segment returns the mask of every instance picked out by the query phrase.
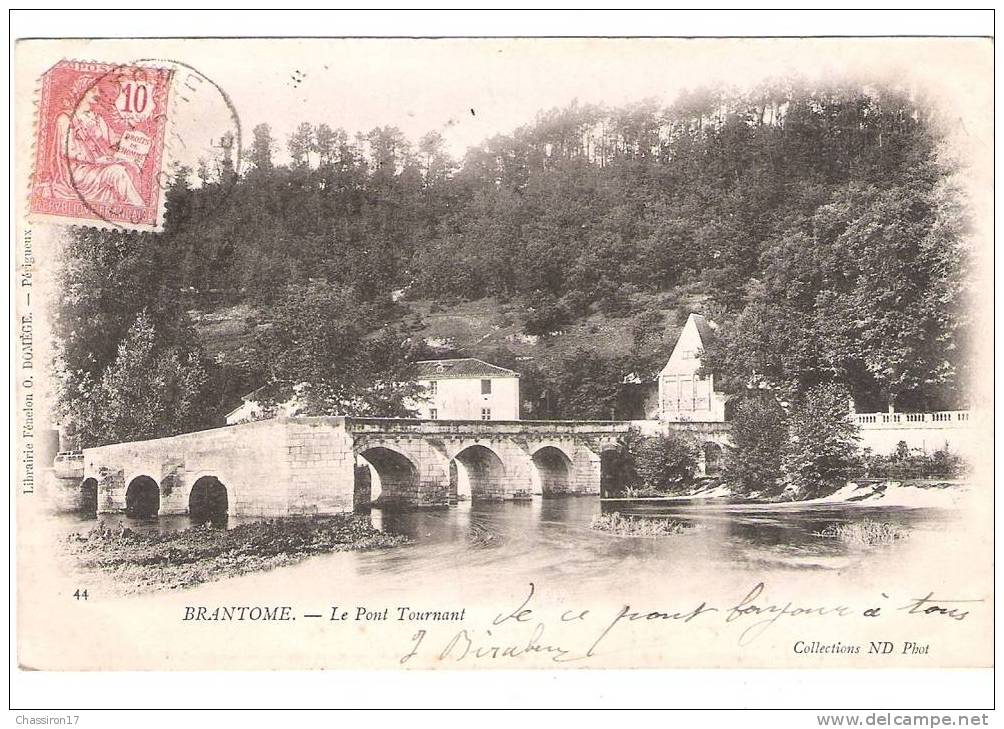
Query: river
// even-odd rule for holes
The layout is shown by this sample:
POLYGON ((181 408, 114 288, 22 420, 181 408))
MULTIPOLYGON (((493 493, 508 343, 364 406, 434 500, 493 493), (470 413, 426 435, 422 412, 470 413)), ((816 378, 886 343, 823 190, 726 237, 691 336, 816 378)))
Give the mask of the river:
MULTIPOLYGON (((389 533, 408 535, 415 543, 405 547, 371 552, 324 554, 305 560, 306 574, 331 575, 370 581, 378 578, 393 586, 405 577, 408 581, 432 578, 447 571, 453 578, 471 587, 490 586, 502 572, 510 580, 570 582, 582 587, 613 584, 631 575, 631 582, 734 571, 765 572, 804 570, 841 570, 864 555, 863 549, 820 534, 832 525, 865 520, 890 523, 910 533, 910 541, 924 533, 937 534, 959 519, 953 510, 846 504, 731 504, 719 499, 660 502, 621 501, 601 502, 598 497, 535 498, 528 501, 463 503, 448 509, 407 511, 371 510, 372 525, 389 533), (680 534, 661 537, 624 537, 591 529, 590 523, 601 511, 657 518, 671 518, 694 527, 680 534)), ((137 531, 171 531, 191 526, 187 516, 140 520, 109 514, 100 521, 116 528, 121 523, 137 531)), ((58 516, 59 531, 83 531, 94 525, 95 519, 66 514, 58 516)), ((230 518, 228 527, 249 520, 230 518)), ((875 549, 896 549, 896 544, 875 549)))

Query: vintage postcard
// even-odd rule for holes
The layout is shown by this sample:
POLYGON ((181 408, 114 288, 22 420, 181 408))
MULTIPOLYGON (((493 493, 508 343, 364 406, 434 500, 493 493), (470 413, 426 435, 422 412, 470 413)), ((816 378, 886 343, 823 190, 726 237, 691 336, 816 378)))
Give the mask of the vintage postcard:
POLYGON ((648 668, 980 668, 993 666, 993 41, 981 38, 675 38, 149 39, 20 40, 14 54, 16 212, 15 283, 17 660, 22 670, 442 670, 648 668))

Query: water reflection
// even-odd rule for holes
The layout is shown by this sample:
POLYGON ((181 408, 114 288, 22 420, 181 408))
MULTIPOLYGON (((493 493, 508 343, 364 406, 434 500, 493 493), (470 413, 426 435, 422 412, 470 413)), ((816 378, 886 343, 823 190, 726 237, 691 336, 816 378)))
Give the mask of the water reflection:
POLYGON ((188 515, 166 515, 146 517, 134 516, 126 514, 108 514, 64 513, 58 515, 55 520, 61 530, 66 533, 77 532, 85 533, 95 528, 108 529, 116 533, 124 529, 143 534, 168 534, 207 524, 217 529, 230 529, 242 524, 257 521, 258 517, 235 517, 224 514, 207 517, 192 517, 188 515))
MULTIPOLYGON (((706 500, 663 502, 602 502, 596 497, 537 498, 514 502, 462 502, 450 508, 423 510, 370 509, 369 517, 373 526, 388 533, 406 535, 415 542, 411 547, 367 553, 320 556, 343 569, 348 562, 360 574, 399 574, 402 579, 422 579, 449 570, 474 574, 487 581, 501 569, 507 574, 524 574, 532 578, 558 576, 584 582, 612 579, 627 572, 660 580, 677 571, 721 566, 840 569, 851 549, 840 540, 820 536, 830 526, 861 520, 887 522, 909 530, 937 530, 956 519, 955 513, 941 510, 849 505, 794 505, 736 504, 706 500), (632 516, 675 519, 694 527, 681 534, 661 537, 623 537, 591 529, 594 516, 615 511, 632 516)), ((98 520, 65 514, 59 521, 66 532, 88 530, 98 523, 114 531, 123 528, 146 533, 167 533, 193 526, 193 520, 183 515, 144 519, 119 515, 104 515, 98 520)), ((252 517, 229 517, 216 525, 225 529, 257 519, 252 517)))
POLYGON ((662 575, 677 568, 716 564, 802 568, 842 568, 850 548, 839 540, 820 535, 830 526, 860 520, 888 522, 907 529, 940 529, 955 516, 942 510, 844 505, 757 505, 687 500, 673 503, 603 502, 594 497, 564 497, 512 503, 475 503, 438 511, 372 512, 372 524, 390 533, 407 535, 418 543, 410 550, 360 557, 362 571, 389 569, 431 570, 434 565, 461 564, 470 569, 479 565, 536 575, 561 573, 585 580, 602 580, 628 569, 662 575), (672 518, 694 527, 681 534, 657 538, 616 536, 590 528, 596 514, 615 512, 651 518, 672 518))

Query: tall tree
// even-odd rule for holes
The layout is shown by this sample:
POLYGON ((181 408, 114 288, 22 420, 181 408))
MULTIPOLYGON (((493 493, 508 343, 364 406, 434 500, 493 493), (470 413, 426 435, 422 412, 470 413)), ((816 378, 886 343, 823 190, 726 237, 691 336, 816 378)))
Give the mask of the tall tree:
POLYGON ((213 413, 202 407, 204 391, 208 376, 196 353, 159 344, 152 318, 144 311, 138 317, 118 346, 115 359, 96 377, 63 371, 62 407, 68 422, 78 434, 81 447, 167 436, 195 429, 212 421, 213 413))
POLYGON ((295 398, 302 404, 302 413, 310 415, 356 415, 389 417, 410 415, 408 400, 418 394, 402 337, 375 328, 379 321, 379 311, 358 302, 351 291, 316 285, 289 294, 276 308, 259 349, 269 380, 261 395, 266 404, 274 405, 295 398))
POLYGON ((252 139, 249 157, 254 168, 262 173, 270 172, 274 168, 272 155, 275 143, 271 133, 271 127, 265 122, 254 127, 252 131, 252 139))
POLYGON ((295 168, 305 168, 310 166, 310 154, 316 149, 317 145, 315 141, 314 130, 312 126, 309 122, 302 122, 297 128, 294 133, 290 135, 288 142, 288 149, 291 161, 291 165, 295 168))

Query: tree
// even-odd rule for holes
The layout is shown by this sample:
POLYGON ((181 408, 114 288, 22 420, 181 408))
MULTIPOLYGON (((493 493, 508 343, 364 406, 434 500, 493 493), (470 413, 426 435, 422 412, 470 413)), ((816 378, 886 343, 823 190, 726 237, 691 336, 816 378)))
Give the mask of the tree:
POLYGON ((62 389, 61 405, 67 419, 79 436, 81 447, 167 436, 192 430, 211 421, 212 412, 202 408, 207 373, 196 353, 178 348, 158 346, 158 339, 151 317, 144 311, 137 318, 118 347, 114 361, 96 378, 86 373, 61 371, 62 389))
POLYGON ((792 229, 766 246, 761 257, 761 277, 746 284, 743 307, 726 313, 716 345, 708 351, 707 366, 723 374, 723 382, 733 391, 761 382, 790 395, 824 382, 839 382, 848 387, 857 402, 867 408, 894 404, 903 394, 920 393, 920 400, 931 398, 946 384, 957 380, 965 368, 966 295, 966 216, 948 187, 929 191, 912 183, 881 190, 871 186, 851 185, 835 190, 827 204, 818 207, 809 221, 812 231, 792 229))
POLYGON ((533 292, 537 295, 532 298, 532 305, 527 307, 527 312, 524 323, 524 331, 531 335, 545 336, 559 329, 572 321, 573 317, 564 304, 560 302, 551 294, 547 292, 533 292))
POLYGON ((396 126, 374 127, 365 137, 369 150, 370 161, 374 170, 374 177, 379 180, 387 180, 396 175, 400 168, 410 161, 411 149, 409 142, 403 134, 396 126))
POLYGON ((779 494, 779 481, 782 474, 781 465, 785 447, 788 441, 785 414, 770 392, 749 392, 735 403, 732 425, 733 448, 727 451, 724 467, 724 477, 734 493, 747 496, 756 493, 764 496, 779 494))
POLYGON ((217 161, 217 179, 224 184, 231 184, 236 173, 235 169, 233 155, 235 143, 235 138, 233 132, 228 131, 221 138, 219 144, 220 150, 217 161))
POLYGON ((315 134, 315 144, 319 159, 319 167, 322 168, 334 164, 339 157, 339 146, 346 143, 347 139, 344 130, 333 131, 330 126, 325 123, 322 123, 317 126, 315 134))
MULTIPOLYGON (((966 279, 964 242, 967 224, 964 211, 955 203, 950 189, 929 190, 910 184, 879 192, 875 190, 849 191, 816 217, 839 215, 839 233, 828 242, 828 258, 822 266, 829 285, 817 299, 816 321, 823 349, 822 356, 830 368, 843 373, 861 373, 871 380, 890 406, 904 393, 954 380, 958 372, 955 355, 966 317, 964 300, 966 279)), ((862 382, 849 381, 850 386, 862 387, 862 382)))
MULTIPOLYGON (((600 313, 636 317, 647 309, 698 308, 721 326, 702 359, 730 393, 765 387, 786 403, 824 382, 845 385, 861 409, 962 407, 972 375, 968 297, 969 221, 962 194, 953 184, 933 106, 897 86, 871 86, 810 83, 796 78, 770 82, 745 93, 719 88, 693 90, 664 108, 651 101, 615 108, 575 103, 542 112, 525 125, 470 147, 458 169, 449 157, 442 132, 430 132, 413 145, 393 126, 357 133, 303 121, 293 134, 289 165, 277 164, 269 125, 255 127, 240 171, 230 134, 219 142, 220 160, 206 159, 199 189, 189 189, 180 171, 167 195, 165 231, 157 235, 88 230, 70 234, 55 325, 66 370, 98 381, 139 312, 146 310, 161 348, 182 347, 195 336, 185 311, 248 303, 267 322, 291 292, 319 282, 350 293, 342 318, 367 318, 359 338, 393 326, 401 311, 377 313, 395 290, 407 290, 409 300, 497 299, 499 305, 528 304, 535 310, 525 319, 530 332, 573 331, 584 353, 576 359, 550 356, 543 341, 537 354, 542 411, 553 417, 610 417, 624 374, 651 371, 665 355, 658 336, 623 353, 597 352, 599 341, 580 320, 600 313)), ((260 364, 242 349, 239 381, 256 378, 260 364)))
POLYGON ((421 138, 418 145, 418 151, 426 187, 432 187, 446 183, 455 168, 456 164, 446 151, 445 140, 440 132, 434 131, 428 133, 421 138))
POLYGON ((750 387, 766 387, 786 398, 807 384, 812 385, 820 375, 816 350, 818 345, 811 322, 802 312, 782 303, 774 303, 768 300, 760 283, 754 280, 749 283, 749 302, 738 314, 717 318, 719 329, 702 354, 702 371, 715 373, 721 386, 728 392, 739 393, 750 387))
POLYGON ((651 490, 662 493, 673 492, 690 484, 696 472, 698 451, 695 445, 677 433, 670 432, 662 435, 637 438, 630 443, 629 452, 641 485, 651 490))
POLYGON ((259 349, 269 379, 261 400, 267 406, 285 402, 294 397, 302 403, 301 413, 308 415, 339 415, 401 417, 412 415, 407 402, 418 394, 412 367, 406 359, 402 339, 388 330, 379 330, 379 311, 372 305, 358 303, 351 291, 319 284, 288 294, 276 307, 259 349))
POLYGON ((263 123, 254 127, 252 131, 252 140, 250 150, 250 160, 254 168, 262 173, 267 173, 273 169, 273 161, 272 154, 274 146, 274 141, 271 134, 271 129, 268 124, 263 123))
POLYGON ((554 414, 563 418, 612 419, 624 373, 620 364, 615 360, 585 349, 578 349, 565 356, 555 366, 544 373, 554 414))
POLYGON ((299 125, 294 133, 289 137, 288 146, 292 167, 297 168, 305 168, 310 166, 310 153, 316 150, 318 145, 315 141, 313 126, 308 122, 304 122, 299 125))
POLYGON ((815 386, 804 393, 794 405, 788 419, 788 442, 784 451, 782 467, 790 492, 796 500, 826 495, 845 483, 847 476, 857 459, 857 428, 849 417, 850 393, 846 387, 830 383, 815 386))

